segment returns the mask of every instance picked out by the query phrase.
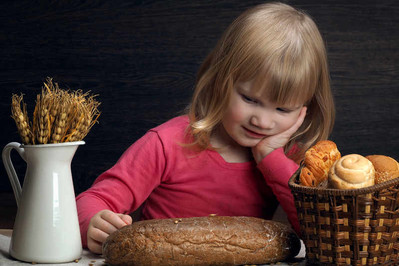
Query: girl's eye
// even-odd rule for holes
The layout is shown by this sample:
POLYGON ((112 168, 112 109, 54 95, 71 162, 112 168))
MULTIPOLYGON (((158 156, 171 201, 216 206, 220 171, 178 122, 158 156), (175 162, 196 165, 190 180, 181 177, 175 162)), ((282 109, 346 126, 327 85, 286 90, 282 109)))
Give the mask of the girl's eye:
POLYGON ((276 108, 277 111, 284 113, 290 113, 291 111, 291 110, 284 108, 276 108))
POLYGON ((243 94, 241 95, 243 99, 243 100, 249 103, 257 103, 257 101, 256 100, 249 97, 243 94))

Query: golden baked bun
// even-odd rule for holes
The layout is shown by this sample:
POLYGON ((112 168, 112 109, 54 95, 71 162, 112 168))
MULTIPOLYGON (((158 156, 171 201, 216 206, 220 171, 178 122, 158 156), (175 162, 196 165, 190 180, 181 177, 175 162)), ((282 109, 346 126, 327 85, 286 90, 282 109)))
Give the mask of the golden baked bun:
POLYGON ((383 155, 369 155, 365 157, 370 160, 372 163, 375 169, 375 184, 378 184, 389 180, 395 178, 399 177, 399 163, 394 159, 390 157, 383 155))
POLYGON ((353 189, 362 188, 374 185, 375 171, 374 167, 370 160, 363 156, 358 154, 350 154, 344 156, 335 162, 331 168, 329 174, 329 185, 334 188, 341 189, 353 189))
POLYGON ((336 144, 329 140, 322 140, 317 143, 306 151, 304 159, 304 166, 301 171, 300 178, 300 182, 302 185, 314 187, 318 186, 323 181, 327 180, 329 170, 335 161, 342 157, 337 148, 336 144))
POLYGON ((313 187, 316 186, 316 179, 311 171, 310 171, 306 166, 302 168, 300 176, 300 181, 302 185, 313 187))

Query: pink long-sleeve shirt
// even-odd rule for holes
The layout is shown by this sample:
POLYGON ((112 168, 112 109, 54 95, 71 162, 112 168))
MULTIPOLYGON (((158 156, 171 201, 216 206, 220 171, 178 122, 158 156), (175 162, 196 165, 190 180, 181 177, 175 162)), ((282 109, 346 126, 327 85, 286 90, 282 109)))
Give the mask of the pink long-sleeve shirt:
POLYGON ((297 164, 285 156, 282 148, 274 151, 264 158, 257 166, 255 162, 235 163, 227 163, 217 151, 207 150, 200 152, 193 151, 181 144, 187 142, 186 130, 188 125, 188 116, 179 116, 149 131, 127 149, 115 165, 97 178, 91 188, 77 196, 77 207, 83 246, 87 247, 87 230, 91 217, 101 210, 108 209, 114 212, 128 214, 134 211, 143 204, 142 213, 143 219, 207 216, 212 213, 222 216, 250 216, 271 219, 279 203, 287 214, 288 219, 296 232, 300 231, 293 197, 288 186, 288 180, 298 168, 297 164))

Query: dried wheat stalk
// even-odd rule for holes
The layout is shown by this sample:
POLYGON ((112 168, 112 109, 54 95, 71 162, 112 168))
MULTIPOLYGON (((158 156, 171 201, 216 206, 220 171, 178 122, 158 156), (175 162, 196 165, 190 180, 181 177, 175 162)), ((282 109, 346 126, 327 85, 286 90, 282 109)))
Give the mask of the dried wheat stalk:
POLYGON ((37 96, 36 104, 34 112, 33 121, 33 125, 35 137, 37 144, 47 144, 50 138, 51 126, 50 110, 51 110, 52 99, 42 91, 42 94, 37 96))
POLYGON ((32 129, 30 129, 25 102, 21 111, 22 96, 13 95, 12 110, 12 116, 15 121, 24 144, 40 144, 66 142, 82 140, 88 133, 93 125, 96 123, 100 113, 98 110, 99 102, 95 100, 95 96, 92 96, 79 90, 73 92, 60 89, 57 83, 53 83, 52 79, 48 78, 44 84, 41 94, 37 95, 36 103, 33 115, 32 129))
POLYGON ((14 94, 12 97, 11 113, 12 113, 11 117, 13 118, 16 124, 19 133, 23 143, 31 143, 33 138, 32 130, 31 130, 28 117, 25 103, 23 103, 23 107, 21 110, 21 102, 23 101, 23 97, 22 93, 20 96, 14 94))

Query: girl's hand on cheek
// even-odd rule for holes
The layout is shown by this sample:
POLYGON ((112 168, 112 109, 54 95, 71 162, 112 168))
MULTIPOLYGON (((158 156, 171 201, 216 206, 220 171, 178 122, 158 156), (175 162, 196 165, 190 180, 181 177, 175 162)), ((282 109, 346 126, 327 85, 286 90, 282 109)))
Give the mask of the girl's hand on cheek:
POLYGON ((301 110, 297 120, 290 128, 285 131, 275 135, 262 139, 256 146, 252 148, 252 152, 255 160, 257 164, 264 158, 273 151, 287 144, 291 137, 299 128, 302 124, 306 115, 307 107, 303 106, 301 110))
POLYGON ((123 214, 115 213, 109 210, 102 210, 93 216, 90 222, 87 233, 87 244, 90 251, 94 253, 101 254, 102 252, 102 245, 105 241, 108 236, 113 232, 127 225, 132 223, 132 218, 128 215, 123 214))

